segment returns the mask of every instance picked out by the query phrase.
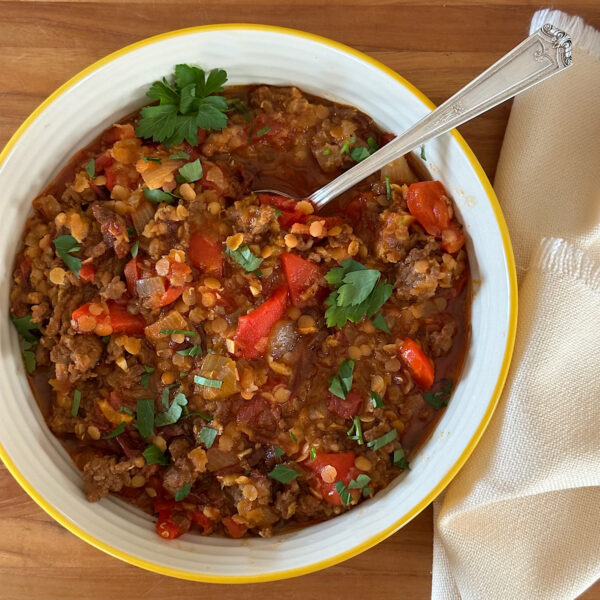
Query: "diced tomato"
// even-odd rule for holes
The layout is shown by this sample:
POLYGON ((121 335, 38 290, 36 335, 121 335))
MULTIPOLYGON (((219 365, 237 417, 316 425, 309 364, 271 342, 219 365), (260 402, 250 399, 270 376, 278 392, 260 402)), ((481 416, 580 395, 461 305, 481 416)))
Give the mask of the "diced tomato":
POLYGON ((106 169, 105 167, 106 186, 108 190, 112 192, 112 190, 114 187, 116 183, 116 173, 111 167, 107 167, 106 169))
POLYGON ((156 299, 152 304, 152 308, 158 308, 166 306, 170 304, 179 298, 182 294, 184 290, 183 286, 178 287, 168 287, 164 293, 161 297, 156 299))
POLYGON ((135 296, 136 293, 135 288, 136 283, 140 277, 140 269, 136 258, 131 259, 124 267, 124 274, 126 281, 128 290, 131 296, 135 296))
POLYGON ((260 358, 265 352, 270 332, 277 321, 281 319, 286 309, 288 293, 287 287, 281 285, 269 299, 246 315, 239 317, 237 329, 234 338, 239 349, 239 354, 246 358, 260 358))
POLYGON ((320 279, 321 273, 319 268, 316 264, 297 255, 292 253, 283 253, 280 256, 288 286, 291 302, 295 306, 302 307, 307 304, 307 299, 303 298, 303 294, 320 279))
POLYGON ((191 237, 188 253, 190 263, 200 271, 219 276, 223 274, 223 252, 220 244, 217 240, 199 232, 194 232, 191 237))
POLYGON ((238 523, 234 521, 232 517, 227 517, 222 520, 222 524, 226 527, 227 531, 232 538, 241 538, 247 532, 247 527, 238 523))
MULTIPOLYGON (((72 319, 75 329, 79 329, 79 321, 84 317, 93 317, 98 325, 109 325, 112 329, 112 333, 125 333, 131 335, 136 335, 143 334, 145 325, 144 319, 139 315, 133 315, 128 312, 125 306, 118 304, 110 299, 107 303, 107 310, 97 315, 92 315, 90 308, 91 303, 87 303, 75 310, 72 314, 72 319)), ((86 326, 85 332, 89 332, 86 326)))
POLYGON ((343 399, 330 393, 327 403, 328 410, 343 418, 348 419, 356 415, 359 411, 362 404, 362 396, 357 392, 351 390, 345 399, 343 399))
POLYGON ((355 227, 361 222, 363 213, 366 208, 366 196, 367 192, 353 199, 345 206, 344 211, 345 215, 349 218, 354 227, 355 227))
POLYGON ((258 194, 259 201, 263 205, 267 205, 275 207, 282 213, 278 218, 279 225, 284 229, 288 229, 295 223, 305 223, 308 217, 309 216, 296 209, 297 201, 293 199, 274 194, 258 194))
POLYGON ((98 174, 105 170, 108 167, 113 164, 114 160, 106 150, 105 152, 98 156, 95 160, 95 174, 98 174))
POLYGON ((203 529, 203 533, 207 534, 211 532, 213 528, 213 524, 211 520, 206 517, 203 512, 199 511, 191 511, 190 514, 192 521, 196 523, 203 529))
POLYGON ((432 361, 425 354, 418 343, 410 338, 406 337, 400 343, 399 354, 407 364, 413 376, 414 381, 424 390, 429 390, 433 384, 434 380, 434 366, 432 361))
POLYGON ((165 539, 174 539, 181 536, 184 532, 180 529, 178 525, 172 518, 172 513, 170 510, 160 511, 159 513, 156 525, 156 530, 159 536, 165 539))
POLYGON ((251 144, 259 142, 275 142, 277 146, 284 144, 289 136, 289 133, 282 122, 264 113, 260 113, 254 120, 251 126, 252 134, 251 144))
POLYGON ((458 225, 451 220, 449 206, 449 200, 445 189, 442 183, 438 181, 424 181, 411 184, 408 189, 407 196, 407 205, 410 212, 428 233, 442 239, 442 247, 448 252, 456 252, 464 243, 464 236, 458 225))
POLYGON ((83 280, 87 282, 92 282, 94 279, 96 271, 96 266, 91 263, 87 263, 82 265, 79 271, 79 277, 83 280))
MULTIPOLYGON (((320 487, 320 492, 326 503, 334 505, 344 505, 335 487, 335 482, 342 481, 346 487, 360 472, 354 465, 355 457, 355 452, 346 452, 344 453, 327 453, 317 454, 314 460, 307 459, 303 462, 303 466, 317 475, 320 487), (336 472, 333 482, 324 481, 321 475, 325 467, 333 467, 336 472)), ((356 501, 360 496, 360 490, 348 490, 356 501)), ((331 473, 327 473, 329 479, 331 473)))

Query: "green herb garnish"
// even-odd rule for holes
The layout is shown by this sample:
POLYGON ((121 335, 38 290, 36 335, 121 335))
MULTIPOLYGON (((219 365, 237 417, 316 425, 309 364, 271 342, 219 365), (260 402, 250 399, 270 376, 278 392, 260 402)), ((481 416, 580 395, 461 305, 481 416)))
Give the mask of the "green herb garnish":
POLYGON ((181 371, 179 374, 180 378, 183 378, 187 376, 188 374, 188 372, 186 371, 181 371))
POLYGON ((135 412, 133 410, 126 406, 120 406, 119 408, 119 412, 133 416, 135 415, 135 412))
POLYGON ((421 159, 426 160, 425 147, 425 145, 423 144, 420 149, 420 155, 421 159))
POLYGON ((370 487, 365 487, 364 489, 363 487, 362 494, 363 498, 365 498, 371 495, 372 491, 370 487))
POLYGON ((176 384, 172 384, 170 385, 165 387, 162 391, 160 397, 161 403, 164 408, 167 409, 169 408, 170 393, 171 387, 172 387, 176 384))
POLYGON ((203 176, 203 170, 202 165, 200 159, 196 159, 196 160, 183 166, 179 169, 179 173, 186 183, 191 183, 200 180, 203 176))
POLYGON ((109 439, 114 438, 120 435, 124 432, 126 426, 126 422, 122 422, 114 428, 110 433, 104 436, 103 435, 103 439, 109 439))
POLYGON ((148 465, 154 464, 158 464, 164 466, 169 465, 169 460, 167 456, 155 445, 151 443, 142 453, 148 465))
POLYGON ((348 486, 348 489, 362 489, 370 483, 371 479, 367 474, 361 473, 353 480, 351 480, 348 486))
POLYGON ((21 318, 18 318, 12 315, 10 317, 13 324, 19 335, 24 339, 30 342, 34 342, 38 340, 37 336, 34 335, 30 332, 34 330, 39 330, 38 324, 32 321, 32 315, 27 315, 21 318))
POLYGON ((191 330, 175 329, 162 329, 161 328, 160 333, 166 335, 181 334, 187 336, 192 336, 196 334, 196 332, 191 330))
POLYGON ((388 202, 389 201, 391 201, 392 195, 391 185, 389 177, 385 177, 386 194, 388 202))
POLYGON ((165 203, 170 204, 174 202, 175 198, 173 194, 166 192, 159 188, 155 189, 144 188, 143 191, 145 198, 152 203, 157 204, 161 203, 165 203))
POLYGON ((189 483, 185 483, 181 488, 177 490, 174 496, 175 501, 180 502, 178 501, 182 501, 190 492, 191 490, 191 486, 189 483))
POLYGON ((73 397, 72 408, 71 413, 73 417, 77 417, 80 406, 82 396, 81 391, 76 389, 74 392, 73 397))
POLYGON ((315 447, 311 447, 311 449, 309 455, 310 460, 313 461, 316 457, 316 449, 315 447))
POLYGON ((329 148, 325 148, 322 152, 323 157, 324 156, 327 156, 331 154, 331 150, 329 148))
POLYGON ((256 257, 249 247, 246 245, 242 245, 233 251, 227 248, 225 253, 229 256, 244 268, 248 272, 252 272, 259 268, 264 259, 256 257))
POLYGON ((341 267, 331 269, 325 277, 328 282, 336 288, 326 299, 325 304, 329 307, 325 314, 327 327, 332 327, 336 326, 341 327, 348 321, 357 322, 364 317, 369 318, 387 301, 393 290, 393 285, 386 283, 379 283, 380 272, 373 269, 368 269, 353 259, 347 259, 341 262, 341 267))
POLYGON ((154 431, 154 401, 151 397, 150 399, 138 399, 136 411, 137 415, 137 428, 142 437, 148 437, 152 435, 154 431))
POLYGON ((143 156, 142 159, 145 162, 153 162, 158 164, 162 164, 162 162, 160 158, 155 157, 151 157, 143 156))
POLYGON ((176 394, 170 406, 167 410, 156 415, 154 422, 156 427, 161 427, 175 423, 179 420, 183 411, 183 407, 187 405, 188 401, 185 395, 181 393, 176 394))
POLYGON ((353 380, 353 372, 355 364, 355 360, 349 359, 342 362, 338 369, 338 373, 329 379, 329 391, 336 396, 342 399, 346 398, 351 389, 353 380))
POLYGON ((270 128, 269 126, 264 126, 256 132, 256 137, 259 138, 263 136, 267 133, 269 132, 270 128))
POLYGON ((275 446, 274 449, 274 454, 276 458, 279 458, 285 454, 285 453, 279 446, 275 446))
POLYGON ((93 157, 86 165, 85 170, 87 174, 90 179, 94 178, 95 174, 95 160, 93 157))
POLYGON ((195 344, 189 348, 184 349, 182 350, 178 350, 176 353, 181 355, 186 356, 194 357, 199 356, 202 354, 202 350, 201 345, 197 344, 195 344))
POLYGON ((295 442, 297 442, 297 438, 293 432, 291 431, 289 431, 289 435, 291 439, 295 442))
POLYGON ((203 426, 197 435, 198 441, 202 442, 207 448, 211 448, 218 434, 217 430, 211 427, 203 426))
POLYGON ((407 460, 404 449, 401 448, 394 451, 392 455, 392 462, 394 466, 401 468, 405 470, 409 470, 410 469, 408 460, 407 460))
POLYGON ((389 328, 385 319, 381 313, 378 313, 374 318, 372 322, 373 326, 378 329, 386 333, 390 333, 390 332, 389 328))
POLYGON ((285 484, 289 483, 296 478, 301 476, 301 473, 287 466, 282 464, 278 464, 272 471, 268 473, 269 477, 278 481, 285 484))
POLYGON ((347 432, 348 437, 353 440, 357 441, 359 445, 363 445, 364 441, 361 423, 359 417, 355 416, 353 419, 353 424, 351 428, 347 432))
POLYGON ((167 147, 180 144, 186 139, 192 146, 197 146, 199 142, 197 134, 198 128, 209 130, 221 130, 227 125, 227 116, 225 112, 228 107, 225 98, 214 94, 222 91, 227 78, 226 72, 221 69, 214 69, 207 76, 204 70, 184 64, 175 66, 174 82, 170 83, 165 79, 154 82, 146 94, 152 101, 159 101, 158 105, 145 107, 141 111, 141 118, 136 129, 136 136, 146 138, 151 138, 156 142, 163 142, 167 147))
POLYGON ((142 386, 146 389, 148 389, 150 381, 150 376, 155 370, 154 368, 146 365, 144 365, 145 372, 141 377, 140 382, 142 386))
POLYGON ((350 150, 350 155, 354 161, 358 163, 361 162, 370 156, 370 152, 368 148, 364 147, 358 147, 350 150))
POLYGON ((356 140, 356 138, 352 136, 345 141, 340 150, 340 154, 342 154, 349 153, 350 147, 350 145, 354 143, 356 140))
POLYGON ((373 391, 370 391, 370 399, 372 404, 374 408, 382 409, 385 408, 383 400, 381 396, 377 393, 373 391))
POLYGON ((342 503, 346 506, 352 502, 352 497, 348 489, 344 483, 340 480, 335 483, 335 488, 338 493, 342 503))
POLYGON ((134 258, 136 258, 138 254, 139 250, 139 239, 135 241, 131 248, 131 256, 134 258))
POLYGON ((187 153, 183 151, 179 151, 169 155, 168 158, 173 160, 180 159, 190 160, 190 155, 187 153))
POLYGON ((398 434, 396 429, 393 429, 388 432, 382 436, 371 441, 367 443, 367 446, 371 448, 374 451, 376 451, 398 438, 398 434))
POLYGON ((61 258, 67 267, 79 278, 79 271, 81 268, 81 260, 78 258, 71 255, 72 253, 80 250, 77 240, 72 235, 64 235, 58 237, 53 240, 57 255, 61 258))
POLYGON ((444 384, 442 389, 436 392, 425 392, 423 396, 426 401, 436 410, 438 410, 443 407, 447 406, 452 390, 453 386, 453 382, 449 379, 445 379, 440 382, 444 384))
POLYGON ((213 388, 220 389, 222 386, 223 382, 219 380, 207 378, 199 375, 194 375, 194 382, 196 385, 200 385, 213 388))
POLYGON ((246 106, 237 98, 232 98, 226 100, 229 106, 232 107, 230 110, 234 109, 241 113, 244 118, 247 122, 250 122, 251 118, 248 110, 246 106))

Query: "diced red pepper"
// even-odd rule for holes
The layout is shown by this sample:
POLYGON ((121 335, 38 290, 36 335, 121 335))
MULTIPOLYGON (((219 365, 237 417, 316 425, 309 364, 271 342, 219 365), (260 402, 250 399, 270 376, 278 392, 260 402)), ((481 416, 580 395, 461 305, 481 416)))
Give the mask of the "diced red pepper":
POLYGON ((200 511, 191 511, 190 514, 192 521, 199 525, 203 530, 203 534, 208 534, 212 532, 213 526, 213 522, 200 511))
POLYGON ((457 252, 464 243, 464 234, 457 224, 450 219, 450 202, 443 184, 438 181, 424 181, 411 184, 408 189, 406 201, 409 211, 429 234, 442 239, 442 248, 448 252, 457 252))
MULTIPOLYGON (((342 481, 346 487, 361 472, 354 466, 355 456, 355 452, 347 452, 343 453, 327 453, 317 454, 314 460, 307 459, 303 462, 303 466, 317 475, 320 488, 320 492, 324 499, 328 504, 340 506, 344 505, 335 487, 335 482, 342 481), (333 467, 336 471, 334 481, 331 482, 323 480, 322 473, 325 467, 333 467)), ((355 501, 360 497, 360 490, 348 490, 355 501)), ((329 468, 327 471, 327 479, 332 478, 329 468)))
POLYGON ((227 531, 231 537, 237 539, 243 537, 247 530, 247 527, 238 523, 234 521, 232 517, 227 517, 222 519, 222 524, 226 527, 227 531))
POLYGON ((302 307, 307 305, 307 299, 303 298, 303 294, 320 279, 321 273, 318 265, 295 254, 291 253, 283 253, 280 256, 288 286, 291 302, 295 306, 302 307))
POLYGON ((330 393, 327 403, 328 410, 345 419, 348 419, 358 414, 362 404, 362 396, 357 392, 351 390, 345 399, 340 398, 330 393))
POLYGON ((107 303, 108 310, 97 315, 92 315, 90 308, 91 303, 87 303, 78 308, 71 314, 75 329, 78 329, 78 322, 84 317, 93 317, 97 324, 108 325, 112 328, 112 333, 125 333, 131 335, 140 335, 144 333, 145 321, 140 315, 133 315, 128 312, 125 306, 118 304, 110 299, 107 303))
POLYGON ((158 308, 166 306, 170 304, 179 298, 182 294, 184 290, 183 286, 178 287, 168 287, 162 296, 152 303, 152 308, 158 308))
POLYGON ((105 152, 98 156, 95 160, 95 173, 96 175, 102 172, 108 167, 113 164, 114 160, 106 150, 105 152))
POLYGON ((412 374, 414 380, 423 390, 429 390, 433 384, 434 380, 434 366, 432 361, 425 354, 418 343, 410 338, 406 337, 402 339, 399 350, 399 354, 407 364, 412 374))
POLYGON ((269 299, 246 315, 239 317, 236 333, 234 338, 239 349, 239 354, 246 358, 260 358, 264 353, 266 349, 269 335, 275 323, 281 319, 286 309, 288 293, 287 287, 281 285, 269 299))
POLYGON ((297 210, 297 200, 274 194, 264 194, 258 194, 259 202, 263 205, 273 206, 283 213, 278 217, 279 226, 285 229, 289 229, 294 223, 305 223, 308 217, 308 216, 301 211, 297 210))
POLYGON ((105 167, 106 186, 108 190, 112 192, 112 190, 114 187, 116 183, 116 173, 111 167, 107 167, 106 169, 105 167))
POLYGON ((165 539, 174 539, 181 536, 184 532, 180 529, 178 525, 172 518, 172 510, 159 511, 156 527, 157 534, 165 539))
POLYGON ((96 271, 96 266, 91 263, 87 263, 82 265, 79 271, 79 278, 87 282, 92 282, 94 279, 96 271))
POLYGON ((199 232, 196 232, 191 235, 188 253, 190 263, 199 270, 206 273, 222 276, 223 270, 223 253, 221 245, 217 240, 199 232))
POLYGON ((124 267, 124 274, 126 281, 128 290, 131 296, 135 296, 136 292, 136 283, 140 277, 140 269, 136 258, 132 258, 124 267))

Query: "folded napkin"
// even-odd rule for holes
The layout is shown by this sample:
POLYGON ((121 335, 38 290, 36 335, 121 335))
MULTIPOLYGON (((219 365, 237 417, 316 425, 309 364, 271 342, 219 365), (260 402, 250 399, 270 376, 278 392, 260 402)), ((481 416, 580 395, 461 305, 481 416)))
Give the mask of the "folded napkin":
POLYGON ((531 32, 548 22, 572 34, 574 66, 515 99, 502 148, 495 185, 511 233, 519 277, 519 318, 515 351, 506 387, 490 426, 468 462, 436 505, 432 596, 434 600, 476 599, 497 600, 571 599, 577 597, 600 577, 600 33, 573 17, 557 11, 541 10, 534 15, 531 32))

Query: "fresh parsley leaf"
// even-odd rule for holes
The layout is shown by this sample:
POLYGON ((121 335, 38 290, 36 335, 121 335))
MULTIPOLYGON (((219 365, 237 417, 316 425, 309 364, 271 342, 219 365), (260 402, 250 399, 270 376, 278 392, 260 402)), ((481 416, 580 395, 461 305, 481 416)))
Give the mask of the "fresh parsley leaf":
POLYGON ((331 150, 329 148, 325 148, 322 152, 323 157, 324 156, 327 156, 331 154, 331 150))
POLYGON ((248 272, 252 272, 259 268, 264 259, 256 257, 250 248, 246 245, 242 245, 233 251, 227 248, 225 253, 229 256, 244 268, 248 272))
POLYGON ((404 449, 401 448, 394 451, 392 455, 392 462, 394 466, 401 468, 405 470, 409 470, 410 468, 409 463, 406 457, 404 449))
POLYGON ((71 413, 73 417, 77 417, 80 406, 82 396, 81 391, 76 389, 74 392, 73 397, 72 408, 71 413))
POLYGON ((169 204, 173 203, 175 199, 174 195, 164 191, 161 188, 155 189, 144 188, 143 191, 145 198, 152 203, 156 204, 163 203, 169 204))
POLYGON ((391 202, 392 194, 390 179, 389 177, 385 177, 386 192, 387 200, 391 202))
POLYGON ((162 162, 160 158, 156 157, 151 157, 143 156, 142 159, 145 162, 153 162, 158 164, 162 164, 162 162))
POLYGON ((356 140, 356 138, 352 136, 345 141, 340 150, 340 154, 342 154, 349 153, 350 147, 350 145, 354 143, 356 140))
MULTIPOLYGON (((35 370, 37 365, 35 353, 32 351, 23 347, 22 352, 25 366, 27 374, 32 374, 35 370)), ((25 341, 22 342, 25 344, 25 341)))
POLYGON ((291 431, 289 431, 289 435, 291 439, 295 442, 297 442, 297 438, 293 432, 291 431))
POLYGON ((426 159, 425 148, 425 144, 421 145, 420 154, 421 159, 424 160, 428 160, 426 159))
POLYGON ((200 159, 196 159, 195 161, 186 164, 179 169, 179 173, 187 183, 191 183, 200 180, 203 176, 203 170, 202 165, 200 159))
POLYGON ((179 151, 169 155, 168 158, 173 160, 180 159, 190 160, 190 155, 187 153, 183 151, 179 151))
POLYGON ((187 483, 177 490, 174 496, 175 501, 179 502, 180 501, 181 501, 190 493, 191 489, 191 484, 187 483))
POLYGON ((218 434, 218 430, 207 426, 203 426, 197 435, 198 441, 202 442, 207 448, 211 448, 218 434))
POLYGON ((192 330, 176 329, 161 329, 160 333, 165 335, 182 334, 186 336, 192 336, 196 334, 196 332, 192 330))
POLYGON ((311 447, 311 448, 310 452, 309 457, 312 462, 316 457, 316 449, 315 447, 311 447))
POLYGON ((353 424, 351 428, 347 432, 348 437, 353 440, 357 441, 359 445, 363 445, 364 441, 361 423, 358 416, 353 416, 353 424))
POLYGON ((194 357, 202 355, 202 351, 201 346, 202 345, 196 344, 188 348, 182 350, 178 350, 177 353, 183 356, 187 356, 194 357))
POLYGON ((382 397, 377 393, 373 391, 370 391, 370 399, 372 404, 374 408, 382 409, 386 407, 385 406, 382 397))
POLYGON ((342 399, 346 398, 351 389, 353 380, 353 372, 355 364, 355 360, 349 359, 341 363, 338 369, 338 373, 329 379, 329 391, 336 396, 342 399))
POLYGON ((348 489, 362 489, 370 483, 371 479, 367 474, 361 473, 353 480, 351 480, 348 486, 348 489))
POLYGON ((272 208, 274 208, 276 217, 278 218, 283 215, 283 212, 279 209, 275 207, 272 208))
POLYGON ((363 487, 362 494, 363 498, 369 497, 370 496, 372 492, 371 488, 367 487, 365 487, 364 489, 363 487))
POLYGON ((433 392, 429 391, 424 393, 424 398, 436 411, 448 405, 453 386, 453 382, 448 379, 442 380, 443 386, 440 391, 433 392))
POLYGON ((154 368, 146 365, 144 365, 145 373, 141 375, 140 384, 146 389, 148 389, 150 381, 150 376, 155 370, 154 368))
POLYGON ((301 473, 287 466, 282 464, 278 464, 272 471, 268 473, 269 477, 278 481, 285 484, 289 483, 296 478, 301 476, 301 473))
POLYGON ((246 106, 237 98, 230 99, 226 99, 229 106, 241 113, 245 120, 249 122, 251 119, 249 112, 246 106))
POLYGON ((27 315, 21 318, 18 318, 12 315, 10 317, 13 324, 19 335, 25 340, 29 342, 38 342, 38 337, 30 332, 34 330, 39 330, 38 324, 32 321, 32 315, 27 315))
POLYGON ((150 444, 142 453, 148 465, 154 464, 158 464, 164 466, 169 465, 169 460, 167 456, 154 444, 150 444))
POLYGON ((114 438, 120 435, 124 432, 126 426, 126 422, 122 422, 116 426, 110 433, 104 436, 103 435, 103 439, 109 439, 114 438))
POLYGON ((370 136, 367 140, 368 148, 369 146, 370 153, 373 153, 379 149, 378 145, 374 138, 370 136))
POLYGON ((79 278, 79 271, 81 268, 81 260, 78 258, 71 255, 71 253, 79 251, 80 247, 76 239, 70 235, 64 235, 58 237, 53 240, 57 255, 61 258, 67 267, 79 278))
POLYGON ((188 372, 186 371, 181 371, 179 374, 180 378, 183 378, 187 376, 188 374, 188 372))
POLYGON ((368 148, 364 147, 358 147, 350 150, 350 155, 354 161, 358 163, 364 160, 369 157, 371 153, 368 148))
POLYGON ((274 450, 274 454, 276 458, 279 458, 285 454, 285 453, 279 446, 275 446, 274 450))
POLYGON ((219 380, 207 378, 199 375, 194 375, 194 383, 197 385, 202 385, 208 387, 219 389, 222 387, 223 382, 219 380))
POLYGON ((378 329, 384 332, 389 334, 390 332, 389 328, 385 319, 381 313, 378 313, 374 318, 372 322, 373 326, 378 329))
POLYGON ((131 248, 131 256, 134 258, 136 258, 138 254, 139 250, 139 239, 135 241, 131 248))
POLYGON ((173 387, 174 384, 167 386, 162 390, 160 397, 161 403, 164 408, 167 409, 169 408, 169 404, 171 387, 173 387))
POLYGON ((192 416, 199 416, 208 422, 212 421, 213 419, 212 415, 208 413, 197 411, 193 412, 189 412, 186 416, 186 418, 192 416))
POLYGON ((359 304, 366 300, 373 290, 381 275, 379 271, 372 269, 365 269, 347 273, 344 277, 343 283, 338 289, 338 298, 337 302, 339 306, 354 306, 359 304))
POLYGON ((135 414, 133 410, 126 406, 120 406, 119 411, 119 412, 130 415, 130 416, 134 416, 135 414))
POLYGON ((150 398, 151 399, 138 399, 136 412, 137 414, 137 428, 142 437, 150 437, 154 432, 154 399, 150 398))
POLYGON ((346 506, 352 502, 352 497, 349 491, 344 483, 340 480, 335 483, 335 488, 338 493, 342 503, 346 506))
POLYGON ((161 427, 175 423, 179 420, 183 411, 183 407, 187 405, 188 401, 185 395, 181 393, 176 394, 170 406, 167 410, 156 415, 154 422, 156 427, 161 427))
POLYGON ((256 132, 256 137, 259 138, 263 136, 267 133, 269 132, 270 128, 269 126, 264 126, 256 132))
POLYGON ((367 446, 371 448, 374 451, 376 451, 398 438, 398 434, 396 429, 393 429, 388 432, 382 436, 371 441, 367 443, 367 446))
POLYGON ((355 271, 366 270, 366 267, 360 263, 352 259, 347 259, 341 262, 341 267, 332 268, 325 276, 325 280, 332 285, 337 286, 341 285, 345 276, 349 273, 355 271))
POLYGON ((86 165, 85 170, 87 174, 90 179, 94 178, 95 174, 95 160, 93 157, 86 165))

